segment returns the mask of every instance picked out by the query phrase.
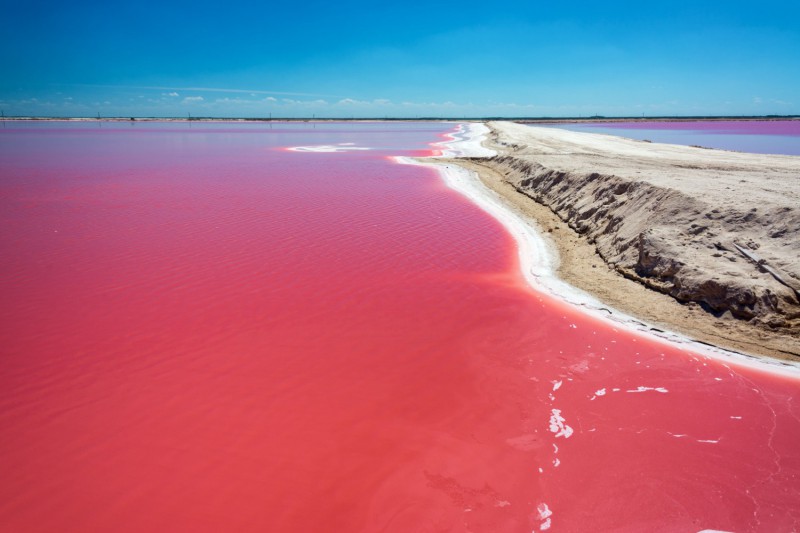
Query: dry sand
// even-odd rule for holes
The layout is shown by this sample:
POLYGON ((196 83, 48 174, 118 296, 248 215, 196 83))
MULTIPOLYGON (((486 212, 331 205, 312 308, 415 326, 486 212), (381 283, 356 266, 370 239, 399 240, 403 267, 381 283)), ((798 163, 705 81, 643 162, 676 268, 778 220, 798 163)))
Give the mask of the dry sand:
POLYGON ((800 157, 749 154, 643 142, 609 136, 499 122, 489 124, 492 131, 486 143, 498 156, 450 160, 478 172, 483 183, 540 226, 552 238, 560 256, 559 277, 615 308, 656 325, 729 350, 784 359, 800 359, 800 234, 800 157))

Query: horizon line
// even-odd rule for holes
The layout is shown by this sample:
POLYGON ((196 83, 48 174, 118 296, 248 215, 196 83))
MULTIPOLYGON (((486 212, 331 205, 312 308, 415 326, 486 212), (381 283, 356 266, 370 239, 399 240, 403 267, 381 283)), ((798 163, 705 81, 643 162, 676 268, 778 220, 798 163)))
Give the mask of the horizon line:
POLYGON ((536 116, 464 116, 460 117, 444 116, 424 116, 410 117, 388 116, 358 117, 327 117, 305 116, 283 117, 211 116, 184 117, 176 116, 137 116, 123 115, 95 116, 3 115, 0 119, 9 121, 22 120, 105 121, 157 121, 162 120, 187 122, 210 121, 244 121, 261 122, 294 121, 324 122, 335 121, 504 121, 598 121, 619 120, 640 121, 663 120, 692 120, 703 119, 710 120, 733 119, 743 120, 768 119, 785 119, 789 120, 800 119, 800 114, 781 115, 777 114, 751 115, 654 115, 650 116, 628 115, 554 116, 550 115, 536 116))

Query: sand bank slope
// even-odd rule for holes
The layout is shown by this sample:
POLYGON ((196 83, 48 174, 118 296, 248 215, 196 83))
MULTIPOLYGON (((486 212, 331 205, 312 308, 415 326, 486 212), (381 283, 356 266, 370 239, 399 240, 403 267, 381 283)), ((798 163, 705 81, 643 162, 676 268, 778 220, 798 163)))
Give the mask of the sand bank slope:
POLYGON ((732 317, 764 330, 800 338, 800 176, 800 157, 748 154, 642 142, 607 136, 499 122, 490 124, 493 143, 500 153, 480 163, 498 174, 519 192, 550 208, 575 231, 585 236, 605 262, 621 274, 686 303, 694 302, 716 317, 732 317))

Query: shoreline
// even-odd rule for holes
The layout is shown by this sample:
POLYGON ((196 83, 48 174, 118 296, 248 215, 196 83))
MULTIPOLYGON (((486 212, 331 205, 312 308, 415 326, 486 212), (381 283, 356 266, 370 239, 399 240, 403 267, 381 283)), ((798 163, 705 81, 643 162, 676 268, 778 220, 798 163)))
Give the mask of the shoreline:
MULTIPOLYGON (((616 305, 577 282, 571 275, 564 276, 564 241, 570 239, 580 241, 581 237, 576 234, 548 208, 522 195, 507 183, 504 191, 499 176, 487 177, 487 169, 453 157, 486 157, 495 152, 482 144, 489 130, 484 124, 465 124, 447 141, 442 144, 443 156, 419 159, 395 158, 400 163, 425 165, 437 171, 448 186, 463 195, 502 224, 517 242, 520 264, 525 278, 534 289, 572 305, 581 307, 584 312, 613 326, 620 327, 658 341, 716 359, 724 363, 731 363, 785 376, 800 378, 800 364, 777 354, 758 353, 741 345, 737 346, 687 330, 675 327, 670 321, 658 320, 658 316, 643 316, 634 309, 616 305), (554 219, 558 220, 564 228, 553 228, 554 219), (554 236, 558 231, 566 235, 554 236)), ((622 278, 619 282, 628 290, 634 289, 657 298, 672 300, 669 296, 652 291, 634 281, 622 278)), ((595 263, 599 261, 604 266, 598 271, 621 278, 595 255, 595 263)), ((599 264, 594 264, 592 275, 597 274, 599 264)), ((584 248, 582 261, 587 261, 584 248)), ((568 261, 575 261, 577 257, 568 257, 568 261)), ((678 308, 684 306, 673 300, 678 308)))

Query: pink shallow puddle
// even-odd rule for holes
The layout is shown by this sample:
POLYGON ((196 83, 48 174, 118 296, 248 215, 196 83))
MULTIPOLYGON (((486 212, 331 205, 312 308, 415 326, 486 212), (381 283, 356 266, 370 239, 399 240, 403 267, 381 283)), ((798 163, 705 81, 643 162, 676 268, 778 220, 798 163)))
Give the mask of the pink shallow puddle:
POLYGON ((70 126, 50 124, 0 131, 0 284, 3 304, 0 308, 0 530, 7 531, 672 531, 789 531, 800 517, 799 381, 713 360, 608 325, 529 289, 519 272, 515 243, 499 224, 445 186, 431 169, 393 163, 389 155, 424 155, 452 126, 435 124, 309 125, 226 125, 70 126), (296 147, 355 146, 371 150, 289 151, 296 147))
POLYGON ((559 124, 557 127, 580 132, 601 133, 654 142, 692 146, 753 153, 789 155, 800 155, 800 120, 718 120, 650 121, 646 120, 627 122, 599 122, 568 124, 559 124))

